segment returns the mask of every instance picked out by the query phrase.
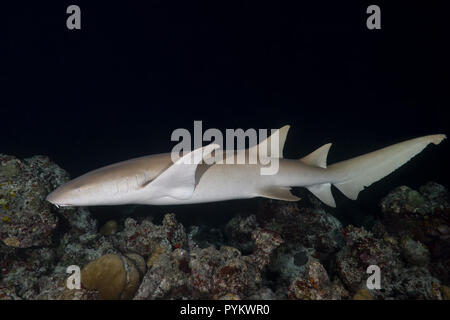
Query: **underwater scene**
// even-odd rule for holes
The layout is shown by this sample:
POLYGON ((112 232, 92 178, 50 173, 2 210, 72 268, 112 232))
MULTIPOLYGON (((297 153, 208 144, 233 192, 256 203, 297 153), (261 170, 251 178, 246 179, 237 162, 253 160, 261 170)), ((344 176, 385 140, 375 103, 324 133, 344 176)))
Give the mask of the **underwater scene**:
MULTIPOLYGON (((437 7, 354 4, 254 3, 248 1, 231 3, 195 2, 134 4, 122 2, 116 4, 42 3, 13 4, 8 10, 1 100, 2 130, 0 141, 0 300, 231 300, 235 301, 302 300, 450 300, 450 171, 448 79, 441 78, 448 58, 444 50, 443 11, 437 7)), ((175 309, 178 315, 212 316, 223 311, 188 305, 175 309)), ((249 314, 269 315, 269 305, 254 303, 249 314)), ((238 312, 225 304, 225 315, 238 312)))

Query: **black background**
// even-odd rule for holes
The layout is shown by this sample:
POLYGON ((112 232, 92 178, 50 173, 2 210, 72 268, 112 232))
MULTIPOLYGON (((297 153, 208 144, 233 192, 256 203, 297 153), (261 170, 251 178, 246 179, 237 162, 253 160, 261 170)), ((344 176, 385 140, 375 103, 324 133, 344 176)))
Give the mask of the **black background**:
MULTIPOLYGON (((285 148, 285 158, 300 158, 326 142, 334 142, 328 159, 331 163, 417 136, 438 133, 449 133, 448 28, 447 10, 435 2, 377 2, 381 9, 382 30, 368 30, 366 24, 368 3, 340 1, 263 2, 259 1, 156 1, 134 2, 29 1, 11 5, 4 11, 6 24, 2 38, 3 48, 1 104, 2 120, 1 152, 21 157, 44 153, 75 176, 104 165, 142 155, 169 151, 176 143, 170 141, 171 132, 179 127, 193 130, 193 120, 203 120, 203 128, 277 128, 288 123, 292 126, 285 148), (81 30, 68 30, 66 9, 71 3, 81 6, 81 30)), ((437 147, 430 147, 404 167, 374 186, 371 194, 375 200, 384 195, 394 186, 405 184, 416 187, 431 179, 449 187, 449 145, 445 142, 437 147)))

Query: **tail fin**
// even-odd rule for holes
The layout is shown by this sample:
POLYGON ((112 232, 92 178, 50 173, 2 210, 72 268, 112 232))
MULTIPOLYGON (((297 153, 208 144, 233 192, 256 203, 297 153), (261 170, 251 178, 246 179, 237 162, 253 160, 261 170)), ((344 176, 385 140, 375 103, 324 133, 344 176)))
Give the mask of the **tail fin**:
POLYGON ((373 152, 331 165, 328 169, 334 178, 333 184, 345 195, 349 198, 355 200, 361 190, 386 176, 407 162, 413 157, 423 150, 428 144, 432 143, 436 145, 447 137, 442 134, 437 135, 431 135, 405 141, 373 152))

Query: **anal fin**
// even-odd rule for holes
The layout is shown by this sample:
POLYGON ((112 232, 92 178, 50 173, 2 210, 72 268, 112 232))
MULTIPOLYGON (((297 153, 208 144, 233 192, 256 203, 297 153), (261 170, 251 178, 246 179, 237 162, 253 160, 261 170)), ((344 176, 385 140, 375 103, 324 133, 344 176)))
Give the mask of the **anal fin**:
POLYGON ((290 192, 291 188, 289 187, 281 187, 276 186, 268 188, 262 190, 258 192, 257 196, 259 196, 272 199, 288 201, 297 201, 301 199, 290 192))

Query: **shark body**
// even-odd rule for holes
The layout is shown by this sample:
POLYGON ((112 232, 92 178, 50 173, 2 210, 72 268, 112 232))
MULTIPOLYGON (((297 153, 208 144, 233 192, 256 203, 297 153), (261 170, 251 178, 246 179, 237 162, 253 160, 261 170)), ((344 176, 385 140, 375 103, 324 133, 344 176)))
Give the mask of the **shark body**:
MULTIPOLYGON (((261 175, 261 167, 266 166, 259 161, 255 163, 246 162, 241 164, 206 164, 201 162, 204 156, 208 156, 220 146, 212 144, 195 150, 173 163, 170 153, 146 156, 121 162, 92 171, 66 183, 48 195, 47 200, 58 206, 78 206, 140 204, 158 205, 185 204, 263 197, 288 201, 296 201, 300 199, 291 193, 291 187, 305 187, 323 202, 332 207, 336 206, 331 190, 331 185, 335 186, 349 198, 355 200, 360 191, 394 171, 420 152, 430 143, 438 144, 447 136, 441 134, 425 136, 405 141, 364 155, 327 166, 326 161, 331 144, 326 144, 307 156, 297 160, 280 158, 278 172, 272 175, 261 175), (182 161, 186 156, 199 155, 200 160, 187 164, 182 161)), ((283 149, 289 126, 278 130, 280 156, 283 149)), ((268 144, 274 135, 261 142, 268 144)), ((249 149, 243 151, 248 159, 249 149)))

